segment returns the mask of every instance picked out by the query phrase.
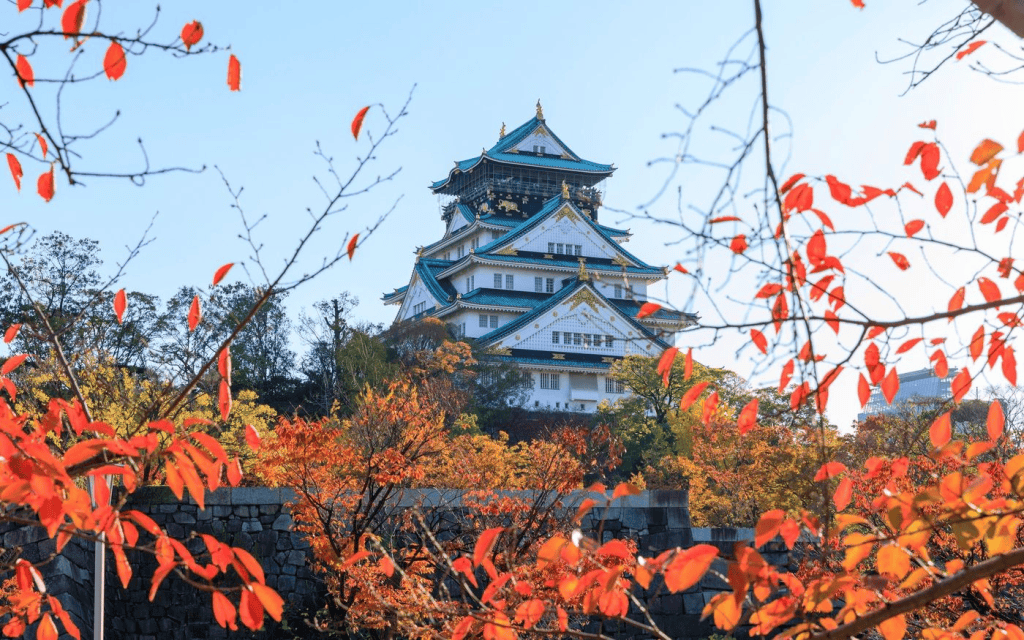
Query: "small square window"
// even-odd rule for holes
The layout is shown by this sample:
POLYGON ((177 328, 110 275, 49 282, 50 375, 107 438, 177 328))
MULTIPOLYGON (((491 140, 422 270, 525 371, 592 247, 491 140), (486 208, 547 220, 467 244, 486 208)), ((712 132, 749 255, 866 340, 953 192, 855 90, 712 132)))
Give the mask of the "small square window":
POLYGON ((552 331, 552 344, 559 344, 559 340, 560 332, 556 331, 552 331))
POLYGON ((482 328, 487 328, 488 326, 488 316, 485 314, 480 314, 479 317, 479 326, 482 328))
POLYGON ((505 288, 510 290, 514 289, 514 276, 508 273, 505 277, 505 288))

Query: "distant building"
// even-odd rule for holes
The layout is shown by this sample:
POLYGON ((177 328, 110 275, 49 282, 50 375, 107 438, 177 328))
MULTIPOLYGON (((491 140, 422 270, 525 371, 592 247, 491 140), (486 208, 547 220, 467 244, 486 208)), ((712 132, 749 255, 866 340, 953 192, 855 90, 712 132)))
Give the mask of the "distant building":
POLYGON ((396 323, 434 317, 448 324, 455 333, 491 351, 491 357, 518 367, 533 387, 527 408, 592 413, 602 400, 616 401, 626 392, 622 384, 607 374, 613 363, 628 355, 658 356, 672 344, 677 332, 696 323, 696 315, 664 309, 636 318, 651 285, 666 278, 667 269, 646 263, 623 248, 630 231, 603 225, 598 221, 602 182, 614 172, 614 166, 587 161, 576 154, 548 127, 538 102, 536 117, 507 133, 503 124, 498 142, 475 157, 454 163, 446 177, 430 185, 433 192, 443 198, 444 236, 419 250, 409 283, 383 296, 384 303, 399 305, 396 323))
POLYGON ((899 375, 899 389, 891 405, 886 400, 878 386, 871 393, 869 400, 862 413, 858 414, 857 420, 863 420, 872 415, 890 414, 904 409, 911 408, 915 405, 930 404, 948 399, 952 396, 950 385, 959 370, 955 369, 949 371, 946 377, 940 378, 935 375, 932 369, 923 369, 899 375))

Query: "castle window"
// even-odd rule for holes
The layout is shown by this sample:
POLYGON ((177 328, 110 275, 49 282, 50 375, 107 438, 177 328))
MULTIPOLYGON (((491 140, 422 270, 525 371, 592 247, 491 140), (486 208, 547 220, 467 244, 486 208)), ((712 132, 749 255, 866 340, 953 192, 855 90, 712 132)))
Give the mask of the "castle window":
POLYGON ((610 377, 605 377, 605 392, 609 394, 621 394, 625 393, 625 388, 623 383, 610 377))
POLYGON ((554 278, 547 278, 545 285, 545 293, 554 293, 554 278))
POLYGON ((508 273, 505 277, 505 289, 514 289, 514 276, 508 273))
POLYGON ((563 254, 564 252, 564 247, 563 243, 557 243, 556 246, 556 253, 559 254, 563 254))
POLYGON ((493 275, 494 289, 502 289, 502 275, 497 273, 493 275))
POLYGON ((593 345, 596 347, 601 347, 602 345, 602 335, 600 334, 594 334, 593 337, 593 345))
POLYGON ((556 331, 552 331, 552 344, 559 344, 559 336, 560 332, 556 331))
POLYGON ((489 327, 493 329, 498 327, 498 316, 494 315, 490 315, 489 318, 489 327))
POLYGON ((605 335, 605 346, 611 348, 614 344, 614 340, 613 336, 609 335, 605 335))
POLYGON ((581 245, 574 245, 575 253, 576 257, 582 255, 582 249, 581 245))
POLYGON ((535 277, 535 292, 543 292, 543 278, 539 277, 535 277))
POLYGON ((540 389, 547 389, 558 390, 560 387, 560 375, 556 373, 546 374, 548 373, 540 373, 540 389))
POLYGON ((574 333, 573 336, 573 344, 576 346, 581 346, 582 342, 582 335, 579 333, 574 333))
POLYGON ((475 275, 471 276, 467 276, 465 281, 466 285, 466 291, 467 293, 471 291, 475 288, 475 275))
POLYGON ((555 243, 551 242, 548 243, 548 248, 547 252, 550 254, 554 254, 555 252, 555 243))
POLYGON ((421 302, 414 305, 413 310, 414 314, 419 314, 425 311, 425 302, 421 302))
POLYGON ((617 299, 622 298, 622 285, 616 283, 613 288, 613 297, 617 299))
POLYGON ((487 328, 488 324, 488 316, 485 314, 480 314, 479 317, 479 326, 482 328, 487 328))
POLYGON ((474 237, 471 242, 471 245, 473 249, 475 249, 479 247, 479 239, 478 237, 474 237))
POLYGON ((490 233, 491 241, 496 240, 501 236, 500 232, 496 230, 492 230, 490 233))
POLYGON ((464 245, 460 245, 457 249, 457 258, 462 258, 465 254, 465 249, 464 245))
POLYGON ((592 338, 591 334, 583 334, 583 346, 587 347, 591 347, 592 345, 592 338))

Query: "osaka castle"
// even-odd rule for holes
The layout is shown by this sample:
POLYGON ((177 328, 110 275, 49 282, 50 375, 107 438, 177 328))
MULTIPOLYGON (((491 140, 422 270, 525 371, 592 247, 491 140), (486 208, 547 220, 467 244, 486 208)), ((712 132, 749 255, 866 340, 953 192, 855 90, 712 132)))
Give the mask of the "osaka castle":
POLYGON ((592 413, 603 399, 613 403, 627 392, 608 372, 613 363, 627 355, 658 356, 673 343, 677 332, 697 322, 694 315, 663 309, 641 319, 636 318, 650 287, 667 276, 667 269, 647 264, 624 248, 631 232, 599 223, 603 182, 615 171, 615 166, 584 160, 559 138, 545 120, 539 101, 535 117, 509 132, 502 125, 497 142, 473 158, 455 162, 446 176, 429 187, 441 197, 444 232, 439 240, 419 248, 409 283, 383 296, 383 302, 400 306, 395 322, 406 322, 435 317, 490 356, 518 367, 533 385, 525 408, 592 413))

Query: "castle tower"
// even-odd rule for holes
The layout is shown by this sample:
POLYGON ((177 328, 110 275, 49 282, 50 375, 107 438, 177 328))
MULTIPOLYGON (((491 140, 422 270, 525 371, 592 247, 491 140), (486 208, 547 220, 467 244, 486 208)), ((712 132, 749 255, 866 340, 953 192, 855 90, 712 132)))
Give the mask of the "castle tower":
POLYGON ((695 323, 695 315, 663 310, 639 320, 635 317, 647 297, 647 288, 666 277, 666 269, 646 264, 623 248, 630 232, 598 224, 603 182, 615 168, 580 158, 549 128, 538 101, 536 116, 507 134, 503 124, 497 143, 476 157, 454 163, 447 176, 429 187, 443 198, 442 217, 447 229, 441 239, 419 250, 409 284, 383 296, 384 303, 400 305, 396 323, 433 316, 450 325, 458 334, 490 350, 494 357, 514 364, 532 378, 533 390, 527 408, 592 412, 604 398, 614 403, 626 390, 607 374, 611 364, 627 355, 657 356, 673 342, 676 332, 695 323))

